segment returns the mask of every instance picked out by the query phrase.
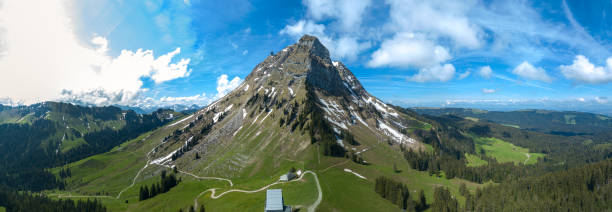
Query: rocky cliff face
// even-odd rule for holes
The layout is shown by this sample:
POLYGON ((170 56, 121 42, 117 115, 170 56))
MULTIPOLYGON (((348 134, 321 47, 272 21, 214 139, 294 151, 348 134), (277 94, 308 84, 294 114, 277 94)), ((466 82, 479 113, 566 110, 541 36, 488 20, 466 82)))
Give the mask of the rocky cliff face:
POLYGON ((419 142, 402 133, 415 120, 407 114, 401 113, 369 94, 347 67, 341 63, 330 59, 328 50, 313 36, 305 35, 298 42, 283 49, 275 55, 271 55, 255 67, 240 86, 229 94, 197 112, 183 122, 184 128, 167 137, 157 150, 154 155, 165 160, 156 163, 172 166, 177 165, 204 172, 227 173, 241 169, 256 162, 257 155, 270 151, 290 157, 296 157, 311 145, 322 145, 326 148, 341 149, 348 151, 355 150, 344 137, 349 134, 353 134, 359 139, 375 140, 381 142, 393 142, 409 147, 419 146, 419 142), (230 151, 239 152, 230 160, 218 158, 221 153, 230 151), (191 156, 196 153, 207 159, 193 162, 191 156))

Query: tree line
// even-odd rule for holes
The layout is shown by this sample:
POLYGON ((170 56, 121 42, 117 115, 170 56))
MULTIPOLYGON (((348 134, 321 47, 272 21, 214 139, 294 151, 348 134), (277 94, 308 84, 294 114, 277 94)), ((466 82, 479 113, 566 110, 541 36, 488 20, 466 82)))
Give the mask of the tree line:
MULTIPOLYGON (((81 137, 88 143, 71 149, 67 152, 57 151, 65 128, 63 124, 56 121, 42 118, 35 120, 28 124, 0 124, 0 136, 2 140, 0 144, 0 184, 19 190, 39 191, 46 189, 58 188, 62 189, 64 185, 63 181, 58 179, 46 169, 59 166, 93 155, 108 151, 114 147, 128 140, 135 138, 144 132, 149 131, 170 121, 163 117, 164 111, 159 110, 151 114, 141 115, 131 111, 126 112, 125 119, 126 125, 118 130, 109 128, 87 133, 81 137)), ((60 103, 55 108, 66 113, 79 115, 95 113, 91 115, 96 119, 91 121, 107 120, 122 114, 120 109, 112 107, 94 109, 60 103)), ((69 177, 70 173, 60 173, 60 178, 69 177)), ((77 137, 81 133, 75 133, 77 137)))
POLYGON ((411 198, 409 188, 405 185, 390 178, 384 176, 380 176, 375 181, 375 192, 392 203, 404 210, 411 211, 423 211, 429 208, 426 202, 426 198, 423 190, 420 190, 419 195, 416 201, 411 198))
POLYGON ((139 200, 142 201, 153 197, 159 194, 161 194, 167 192, 172 188, 176 186, 181 180, 176 178, 175 173, 172 173, 168 175, 167 174, 165 170, 163 170, 161 174, 161 178, 160 181, 149 186, 145 185, 140 187, 139 196, 139 200))
POLYGON ((39 194, 32 194, 24 192, 16 192, 10 188, 2 187, 0 190, 0 206, 5 207, 7 212, 16 211, 25 211, 48 212, 81 212, 85 211, 90 212, 103 212, 107 211, 106 207, 103 205, 97 199, 77 200, 64 199, 54 200, 39 194))

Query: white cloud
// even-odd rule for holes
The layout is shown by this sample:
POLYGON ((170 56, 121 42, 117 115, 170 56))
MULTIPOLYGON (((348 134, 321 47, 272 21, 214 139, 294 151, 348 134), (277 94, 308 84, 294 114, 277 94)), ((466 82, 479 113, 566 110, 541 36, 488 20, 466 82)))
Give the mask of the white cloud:
POLYGON ((108 41, 106 38, 98 36, 96 36, 91 40, 92 44, 97 45, 98 47, 98 49, 96 51, 100 54, 106 54, 108 51, 108 41))
POLYGON ((466 78, 472 73, 469 71, 465 71, 465 72, 460 74, 458 78, 459 79, 461 80, 466 78))
POLYGON ((62 90, 59 100, 63 102, 69 102, 77 104, 88 105, 106 106, 111 105, 133 105, 138 103, 143 97, 143 91, 117 90, 113 91, 100 88, 98 89, 93 89, 82 91, 62 90))
POLYGON ((483 88, 482 91, 483 93, 488 94, 494 93, 497 91, 495 89, 491 89, 483 88))
POLYGON ((594 84, 607 83, 612 82, 612 57, 609 57, 606 62, 606 67, 596 66, 589 61, 585 56, 581 55, 577 55, 574 60, 572 65, 567 66, 563 65, 560 66, 562 73, 567 79, 575 80, 584 83, 590 83, 594 84))
POLYGON ((547 82, 551 82, 552 78, 548 75, 544 69, 540 67, 535 67, 531 64, 526 61, 525 61, 518 66, 511 72, 521 77, 526 79, 542 81, 547 82))
POLYGON ((449 80, 453 78, 455 73, 455 67, 451 64, 445 64, 443 65, 436 65, 431 67, 425 68, 420 69, 418 73, 408 78, 409 81, 422 82, 444 82, 449 80))
POLYGON ((489 79, 492 75, 492 70, 490 66, 483 66, 479 71, 479 75, 484 78, 489 79))
POLYGON ((248 54, 248 50, 243 50, 242 55, 244 55, 248 54))
POLYGON ((193 105, 204 106, 210 103, 211 99, 205 94, 207 93, 201 93, 203 94, 192 95, 194 96, 174 97, 163 97, 159 99, 160 100, 154 103, 156 104, 151 104, 160 107, 165 107, 179 104, 180 105, 184 105, 188 106, 193 105))
POLYGON ((280 34, 286 34, 291 36, 295 38, 299 38, 305 34, 308 34, 316 36, 321 38, 322 37, 326 37, 324 33, 325 27, 324 25, 320 24, 316 24, 315 22, 308 20, 301 20, 292 25, 287 25, 285 28, 280 31, 280 34))
POLYGON ((387 66, 392 67, 399 67, 404 68, 413 66, 420 67, 430 67, 446 61, 451 58, 451 57, 447 49, 441 46, 437 45, 433 42, 424 38, 423 36, 412 33, 400 33, 395 35, 392 39, 384 41, 379 49, 374 52, 371 59, 367 64, 371 67, 383 67, 387 66))
POLYGON ((9 106, 19 106, 25 104, 21 101, 17 101, 12 99, 8 97, 0 97, 0 105, 9 106))
POLYGON ((577 100, 581 102, 585 102, 586 101, 585 98, 581 97, 577 99, 577 100))
POLYGON ((217 78, 217 87, 216 89, 218 93, 217 94, 215 98, 221 98, 236 88, 242 83, 242 79, 236 76, 230 82, 228 79, 228 75, 224 74, 223 74, 217 78))
POLYGON ((608 102, 607 97, 595 97, 594 99, 597 103, 604 104, 608 102))
MULTIPOLYGON (((3 2, 0 14, 0 28, 5 32, 2 41, 4 47, 0 63, 0 95, 23 101, 28 104, 40 101, 51 100, 66 96, 61 93, 67 91, 72 95, 82 93, 103 92, 107 94, 117 94, 109 100, 119 100, 123 102, 141 92, 143 83, 141 78, 150 78, 158 83, 182 77, 189 76, 188 67, 190 60, 184 59, 172 64, 172 59, 181 52, 179 48, 162 56, 155 58, 152 50, 122 50, 119 56, 113 58, 107 54, 109 41, 99 36, 94 36, 90 44, 84 43, 76 37, 66 9, 66 2, 58 0, 39 1, 36 7, 32 7, 31 2, 17 1, 11 1, 3 2)), ((90 101, 104 102, 94 97, 90 101)))
POLYGON ((467 15, 468 11, 474 3, 469 1, 468 2, 447 0, 424 1, 414 0, 388 0, 387 2, 390 6, 390 14, 391 22, 387 25, 391 31, 398 32, 414 31, 428 34, 431 38, 440 37, 444 37, 449 38, 458 46, 470 48, 477 48, 481 46, 481 31, 479 27, 469 21, 467 15))
MULTIPOLYGON (((173 52, 161 56, 151 62, 151 71, 154 73, 150 76, 156 83, 160 83, 178 78, 189 76, 188 65, 191 59, 182 59, 176 63, 171 63, 172 58, 177 54, 180 53, 180 48, 176 48, 173 52)), ((151 51, 151 57, 153 57, 153 52, 151 51)))
POLYGON ((365 11, 371 4, 371 0, 307 0, 303 1, 308 13, 314 20, 319 21, 329 19, 337 19, 342 30, 346 32, 351 32, 359 30, 365 11))
POLYGON ((332 58, 342 58, 350 60, 354 60, 359 53, 366 49, 370 47, 370 42, 358 42, 356 38, 347 36, 345 37, 340 37, 335 40, 329 36, 325 32, 325 25, 317 24, 310 20, 301 20, 292 25, 287 25, 284 29, 280 31, 280 34, 285 34, 290 36, 297 40, 306 34, 312 35, 317 37, 321 43, 327 47, 330 52, 332 58))
POLYGON ((333 51, 332 53, 333 57, 341 58, 345 58, 352 61, 356 59, 358 54, 364 50, 370 47, 370 43, 365 42, 361 43, 358 42, 356 38, 352 37, 340 37, 335 44, 337 45, 333 45, 333 51))

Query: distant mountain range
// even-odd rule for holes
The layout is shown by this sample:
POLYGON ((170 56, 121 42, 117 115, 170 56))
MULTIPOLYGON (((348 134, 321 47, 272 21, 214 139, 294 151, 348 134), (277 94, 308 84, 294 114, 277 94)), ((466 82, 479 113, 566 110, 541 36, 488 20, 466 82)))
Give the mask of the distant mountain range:
POLYGON ((156 106, 139 107, 135 106, 113 105, 116 107, 118 107, 124 110, 132 110, 140 114, 148 114, 153 112, 159 109, 169 109, 177 112, 186 113, 192 113, 198 110, 203 107, 194 104, 190 106, 186 105, 179 104, 175 104, 173 105, 156 107, 156 106))
POLYGON ((547 133, 567 135, 586 134, 592 134, 600 132, 605 132, 612 131, 612 118, 608 116, 604 115, 590 113, 569 111, 530 110, 504 111, 491 111, 475 109, 457 108, 433 108, 419 107, 412 109, 419 113, 437 116, 444 115, 455 115, 470 119, 480 119, 492 121, 501 124, 518 128, 538 131, 547 133))

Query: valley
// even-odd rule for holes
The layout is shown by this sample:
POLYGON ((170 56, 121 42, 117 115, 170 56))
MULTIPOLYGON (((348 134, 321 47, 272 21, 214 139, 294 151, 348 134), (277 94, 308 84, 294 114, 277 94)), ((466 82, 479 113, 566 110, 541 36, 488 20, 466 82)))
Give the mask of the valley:
MULTIPOLYGON (((603 184, 612 173, 599 167, 609 167, 612 146, 606 136, 607 119, 600 117, 601 129, 572 128, 575 134, 553 133, 583 122, 584 117, 598 117, 591 114, 565 115, 563 124, 555 122, 559 116, 548 117, 553 124, 530 128, 547 117, 524 115, 520 118, 500 120, 498 112, 451 109, 409 109, 387 104, 368 93, 349 69, 340 62, 331 60, 328 50, 316 37, 306 35, 298 42, 270 55, 251 72, 240 85, 226 95, 192 113, 180 113, 169 110, 161 110, 144 115, 115 108, 85 108, 63 103, 48 103, 61 109, 38 110, 45 103, 32 108, 4 109, 0 113, 2 126, 29 128, 39 122, 50 122, 57 126, 41 137, 55 145, 57 141, 67 149, 46 150, 43 156, 57 160, 39 167, 40 171, 48 174, 42 178, 55 183, 31 190, 34 199, 38 194, 50 202, 91 201, 91 206, 111 211, 189 211, 193 210, 220 211, 262 211, 266 206, 268 189, 281 189, 283 203, 299 211, 440 211, 444 208, 454 211, 496 211, 498 206, 489 203, 505 198, 513 208, 522 208, 543 198, 548 207, 575 207, 582 199, 576 198, 562 206, 555 197, 524 189, 523 184, 554 183, 561 176, 587 187, 571 188, 605 201, 607 191, 593 188, 610 186, 603 184), (499 193, 493 194, 497 188, 526 198, 512 199, 499 193), (80 149, 88 150, 68 158, 54 159, 59 155, 80 149), (94 118, 98 111, 110 111, 108 116, 94 118), (585 176, 567 170, 584 170, 585 176), (498 198, 492 201, 485 193, 498 198), (90 136, 79 137, 75 134, 85 134, 90 136)), ((547 187, 553 195, 563 191, 547 187)), ((32 144, 45 146, 31 138, 32 144)), ((539 110, 538 114, 556 114, 539 110)), ((607 206, 589 205, 589 209, 607 206)), ((5 193, 15 196, 19 193, 5 193)))

